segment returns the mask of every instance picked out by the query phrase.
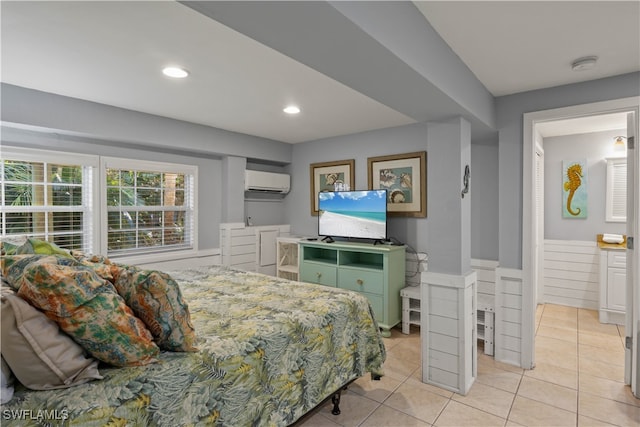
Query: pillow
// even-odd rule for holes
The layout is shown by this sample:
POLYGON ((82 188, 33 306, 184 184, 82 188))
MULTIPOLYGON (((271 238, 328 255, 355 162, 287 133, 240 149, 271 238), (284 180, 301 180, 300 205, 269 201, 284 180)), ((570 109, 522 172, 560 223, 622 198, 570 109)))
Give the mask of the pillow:
POLYGON ((14 391, 13 384, 13 375, 9 367, 6 363, 4 359, 0 357, 1 374, 0 379, 0 403, 3 404, 8 403, 12 399, 14 391))
POLYGON ((64 256, 68 258, 72 258, 71 254, 66 250, 61 248, 54 243, 43 240, 32 238, 28 238, 26 242, 22 245, 16 249, 16 254, 30 254, 53 255, 59 255, 64 256))
POLYGON ((160 348, 169 351, 197 351, 195 345, 196 337, 195 330, 191 323, 188 305, 183 300, 178 283, 169 275, 163 272, 148 270, 141 270, 132 266, 121 266, 114 274, 115 278, 114 285, 117 291, 133 311, 146 325, 160 348))
POLYGON ((17 291, 18 291, 20 285, 16 282, 21 278, 25 268, 30 264, 46 258, 51 262, 63 265, 68 265, 73 266, 78 265, 78 262, 70 258, 62 257, 57 257, 49 255, 25 254, 21 254, 19 255, 8 255, 0 257, 0 269, 3 279, 10 287, 17 291))
POLYGON ((37 390, 64 388, 102 378, 97 369, 98 361, 91 358, 86 358, 83 349, 68 336, 60 331, 58 326, 41 312, 31 306, 8 288, 2 288, 1 301, 1 350, 4 364, 5 360, 18 380, 26 387, 37 390))
MULTIPOLYGON (((104 362, 117 366, 133 366, 149 364, 158 361, 154 358, 159 354, 159 350, 152 337, 142 321, 136 317, 108 281, 100 277, 90 268, 74 260, 54 255, 36 259, 25 266, 21 275, 12 281, 18 289, 18 295, 40 310, 53 320, 92 356, 104 362)), ((9 269, 10 275, 16 274, 12 265, 9 269)))
POLYGON ((0 253, 3 255, 14 255, 19 245, 9 242, 5 241, 1 241, 3 242, 0 242, 0 253))

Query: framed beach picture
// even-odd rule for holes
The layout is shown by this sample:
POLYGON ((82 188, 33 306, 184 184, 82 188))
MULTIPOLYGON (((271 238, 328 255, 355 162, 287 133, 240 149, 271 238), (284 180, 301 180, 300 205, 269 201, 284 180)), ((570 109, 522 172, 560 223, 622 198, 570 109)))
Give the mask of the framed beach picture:
POLYGON ((388 214, 392 216, 427 217, 426 168, 426 151, 368 158, 368 185, 370 189, 386 189, 388 194, 387 207, 388 214))
POLYGON ((355 177, 354 173, 355 159, 344 160, 310 164, 310 203, 312 215, 318 215, 318 193, 324 191, 350 190, 355 188, 355 177))
POLYGON ((563 160, 562 165, 562 218, 582 219, 587 218, 587 159, 571 161, 563 160))

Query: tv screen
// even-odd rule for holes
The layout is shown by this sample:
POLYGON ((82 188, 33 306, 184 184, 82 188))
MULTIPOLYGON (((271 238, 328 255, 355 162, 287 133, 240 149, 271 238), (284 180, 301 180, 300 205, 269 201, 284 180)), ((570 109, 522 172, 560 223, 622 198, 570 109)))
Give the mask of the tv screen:
POLYGON ((318 234, 322 236, 354 238, 361 238, 382 240, 387 238, 387 190, 376 190, 320 192, 318 196, 319 219, 318 224, 318 234))

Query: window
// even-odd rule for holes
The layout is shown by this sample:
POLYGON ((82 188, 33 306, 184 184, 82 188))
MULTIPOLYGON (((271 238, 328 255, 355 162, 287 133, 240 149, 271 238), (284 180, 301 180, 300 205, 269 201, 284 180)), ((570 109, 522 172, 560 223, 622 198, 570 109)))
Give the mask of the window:
POLYGON ((609 158, 607 161, 607 177, 606 200, 606 222, 626 222, 627 208, 627 163, 626 158, 609 158))
POLYGON ((103 245, 108 256, 152 253, 173 250, 193 250, 195 246, 195 191, 197 170, 195 166, 125 160, 126 159, 104 158, 104 197, 107 217, 103 224, 103 245))
POLYGON ((93 214, 94 200, 93 176, 97 168, 97 156, 70 155, 40 150, 29 150, 4 147, 0 161, 1 235, 3 239, 25 237, 35 237, 52 242, 63 248, 80 250, 88 252, 93 251, 95 241, 93 232, 95 219, 93 214))

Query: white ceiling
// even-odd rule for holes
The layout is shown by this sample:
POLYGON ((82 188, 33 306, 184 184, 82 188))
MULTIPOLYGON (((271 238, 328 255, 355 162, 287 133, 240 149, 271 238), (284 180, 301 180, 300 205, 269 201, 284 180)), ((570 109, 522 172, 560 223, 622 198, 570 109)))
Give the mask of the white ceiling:
MULTIPOLYGON (((117 2, 28 2, 1 1, 1 78, 2 82, 286 142, 293 143, 411 123, 415 120, 183 5, 172 1, 117 2), (181 81, 171 80, 160 75, 160 68, 171 63, 185 65, 191 72, 190 78, 181 81), (294 117, 285 115, 281 108, 292 102, 301 105, 302 113, 294 117)), ((449 2, 415 2, 420 11, 490 92, 497 96, 621 74, 640 70, 640 2, 574 2, 449 2), (600 60, 594 70, 580 72, 570 71, 570 61, 584 55, 598 55, 600 60)))

